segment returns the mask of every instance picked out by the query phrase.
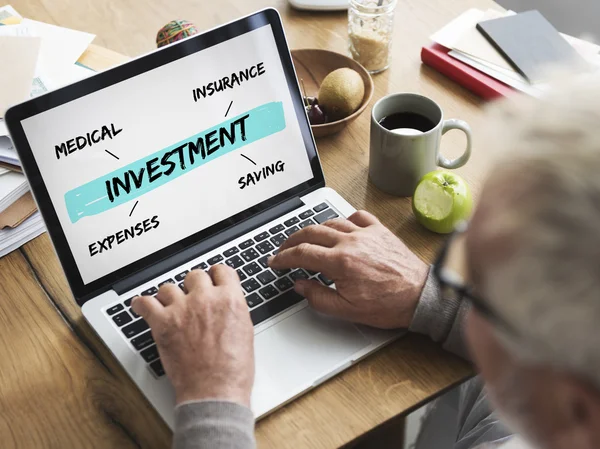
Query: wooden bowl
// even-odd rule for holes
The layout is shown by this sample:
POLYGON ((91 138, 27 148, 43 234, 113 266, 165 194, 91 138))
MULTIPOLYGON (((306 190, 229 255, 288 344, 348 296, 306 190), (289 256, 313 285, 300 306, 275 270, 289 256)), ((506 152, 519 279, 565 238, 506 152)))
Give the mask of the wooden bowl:
POLYGON ((307 96, 317 96, 322 81, 329 73, 337 69, 346 67, 354 70, 359 73, 363 80, 365 90, 363 99, 361 104, 357 110, 349 116, 343 119, 319 125, 311 125, 312 130, 315 137, 321 137, 337 133, 344 129, 347 125, 358 117, 365 109, 369 103, 373 95, 374 87, 372 79, 370 75, 362 65, 347 56, 331 51, 319 49, 300 49, 290 51, 294 63, 298 78, 303 80, 307 96))

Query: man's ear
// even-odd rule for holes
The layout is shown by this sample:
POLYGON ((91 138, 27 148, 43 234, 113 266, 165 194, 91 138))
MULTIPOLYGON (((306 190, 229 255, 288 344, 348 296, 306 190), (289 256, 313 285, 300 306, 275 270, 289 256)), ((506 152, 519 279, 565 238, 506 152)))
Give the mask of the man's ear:
POLYGON ((562 447, 567 447, 585 449, 593 449, 600 448, 600 390, 588 382, 575 377, 569 376, 566 380, 564 387, 566 410, 561 414, 566 421, 565 428, 570 430, 570 440, 566 446, 562 444, 562 447))

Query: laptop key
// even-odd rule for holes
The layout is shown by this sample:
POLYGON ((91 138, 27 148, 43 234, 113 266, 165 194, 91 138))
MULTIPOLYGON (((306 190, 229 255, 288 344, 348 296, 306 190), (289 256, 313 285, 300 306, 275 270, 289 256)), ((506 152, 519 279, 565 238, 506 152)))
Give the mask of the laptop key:
POLYGON ((152 336, 151 331, 148 331, 132 339, 131 342, 134 347, 136 350, 140 350, 148 346, 154 342, 154 340, 152 336))
POLYGON ((271 271, 267 270, 260 273, 257 277, 257 279, 264 285, 271 283, 274 279, 275 281, 276 277, 271 271))
POLYGON ((261 286, 257 280, 253 278, 250 278, 250 279, 246 281, 241 284, 245 291, 248 293, 254 292, 256 290, 261 287, 261 286))
POLYGON ((188 274, 188 270, 186 270, 181 273, 180 273, 175 276, 175 280, 178 282, 180 282, 184 280, 186 275, 188 274))
POLYGON ((321 203, 313 208, 314 211, 318 213, 328 208, 328 205, 325 203, 321 203))
POLYGON ((259 293, 267 300, 268 300, 276 296, 279 292, 273 285, 268 285, 259 290, 259 293))
POLYGON ((294 286, 294 283, 286 276, 284 276, 274 282, 274 284, 279 290, 284 291, 288 290, 294 286))
POLYGON ((197 270, 195 269, 205 270, 209 267, 208 266, 205 262, 201 262, 201 263, 192 267, 191 270, 197 270))
POLYGON ((284 221, 284 225, 289 228, 289 227, 298 223, 299 223, 300 220, 296 217, 293 217, 288 220, 284 221))
POLYGON ((121 329, 123 333, 127 338, 131 338, 135 336, 144 331, 150 329, 146 321, 142 319, 138 319, 138 320, 126 326, 121 329))
POLYGON ((129 312, 133 317, 135 319, 141 317, 137 314, 136 314, 134 310, 130 308, 129 311, 129 312))
POLYGON ((269 255, 261 257, 258 261, 263 268, 268 268, 268 259, 269 255))
POLYGON ((281 277, 285 275, 286 274, 290 273, 292 271, 289 269, 284 269, 282 270, 272 269, 273 273, 278 277, 281 277))
POLYGON ((239 247, 243 250, 248 248, 254 245, 254 241, 251 239, 249 239, 239 244, 239 247))
POLYGON ((281 224, 279 224, 273 227, 274 228, 269 229, 269 231, 272 235, 277 234, 283 231, 286 228, 281 224))
POLYGON ((114 316, 113 315, 113 320, 117 326, 121 327, 130 322, 133 321, 132 317, 125 311, 124 311, 120 313, 114 316))
POLYGON ((179 287, 182 291, 187 293, 186 288, 185 290, 184 282, 182 282, 178 284, 179 287))
POLYGON ((166 284, 175 284, 175 281, 172 279, 168 279, 163 281, 158 284, 158 288, 166 284))
POLYGON ((308 272, 309 276, 313 276, 317 274, 318 274, 318 272, 310 270, 305 270, 308 272))
POLYGON ((141 353, 140 353, 146 362, 151 362, 159 358, 159 354, 158 352, 157 345, 153 345, 141 351, 141 353))
POLYGON ((315 223, 312 219, 308 219, 302 222, 298 225, 300 228, 304 228, 311 225, 314 225, 315 223))
POLYGON ((292 226, 292 227, 286 230, 285 233, 288 237, 294 233, 300 230, 301 229, 297 226, 292 226))
POLYGON ((156 360, 149 365, 152 370, 157 377, 161 377, 161 376, 165 375, 165 373, 164 369, 160 360, 156 360))
POLYGON ((318 277, 320 281, 324 284, 328 286, 333 284, 334 282, 334 281, 328 278, 321 273, 318 277))
POLYGON ((225 263, 232 268, 236 269, 243 265, 245 262, 237 255, 236 255, 232 257, 228 259, 227 259, 225 263))
POLYGON ((263 232, 254 237, 254 239, 256 242, 260 242, 268 238, 269 237, 269 233, 265 231, 266 232, 263 232))
POLYGON ((239 250, 237 247, 233 247, 223 252, 223 254, 225 257, 229 257, 239 252, 239 250))
POLYGON ((249 308, 252 308, 264 302, 262 298, 256 293, 252 293, 245 298, 249 308))
POLYGON ((337 213, 331 209, 328 209, 316 215, 314 218, 315 221, 320 224, 331 219, 339 217, 337 213))
POLYGON ((281 244, 283 244, 287 238, 285 237, 283 233, 280 233, 270 238, 270 241, 277 247, 281 246, 281 244))
POLYGON ((247 265, 242 268, 245 273, 249 276, 253 276, 263 270, 262 269, 256 262, 251 262, 251 263, 247 265))
POLYGON ((122 304, 117 304, 107 309, 106 310, 107 314, 109 315, 113 315, 117 312, 123 310, 124 308, 122 304))
POLYGON ((253 248, 249 248, 249 249, 245 251, 240 254, 243 259, 247 262, 251 262, 252 261, 260 256, 258 252, 253 248))
POLYGON ((314 213, 313 211, 309 209, 299 214, 299 218, 303 220, 308 218, 315 214, 314 213))
POLYGON ((247 277, 244 272, 240 269, 237 269, 236 271, 239 277, 240 281, 243 281, 248 278, 247 277))
POLYGON ((303 270, 301 269, 297 269, 299 270, 296 270, 290 274, 290 278, 295 281, 301 279, 309 279, 309 275, 303 270))
POLYGON ((256 249, 262 254, 266 254, 270 252, 274 249, 274 246, 268 241, 264 241, 256 245, 256 249))
POLYGON ((223 256, 219 254, 208 259, 207 262, 211 266, 216 264, 224 260, 223 256))
POLYGON ((155 295, 158 291, 159 290, 155 287, 152 287, 142 292, 140 296, 151 296, 155 295))
POLYGON ((134 297, 133 297, 131 298, 130 298, 124 301, 125 308, 126 307, 130 307, 131 305, 131 303, 134 297))
POLYGON ((293 290, 288 290, 272 301, 270 301, 250 311, 250 314, 253 324, 256 325, 266 320, 287 309, 303 300, 304 298, 293 290))

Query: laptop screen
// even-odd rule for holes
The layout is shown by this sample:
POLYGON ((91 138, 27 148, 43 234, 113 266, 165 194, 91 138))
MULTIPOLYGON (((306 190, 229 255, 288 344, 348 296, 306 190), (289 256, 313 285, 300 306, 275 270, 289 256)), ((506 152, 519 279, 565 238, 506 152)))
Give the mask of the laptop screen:
POLYGON ((51 201, 84 284, 92 282, 313 178, 313 172, 272 28, 268 24, 21 120, 21 124, 51 201))

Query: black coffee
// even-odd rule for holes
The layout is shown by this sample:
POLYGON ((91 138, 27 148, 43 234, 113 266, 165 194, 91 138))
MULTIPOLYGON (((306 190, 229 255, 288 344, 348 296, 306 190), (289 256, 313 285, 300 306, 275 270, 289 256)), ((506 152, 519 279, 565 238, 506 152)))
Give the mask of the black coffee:
POLYGON ((416 113, 408 112, 403 112, 399 113, 395 113, 382 118, 378 123, 390 131, 397 129, 404 129, 408 128, 417 130, 423 132, 427 132, 435 127, 435 123, 426 117, 416 113))

